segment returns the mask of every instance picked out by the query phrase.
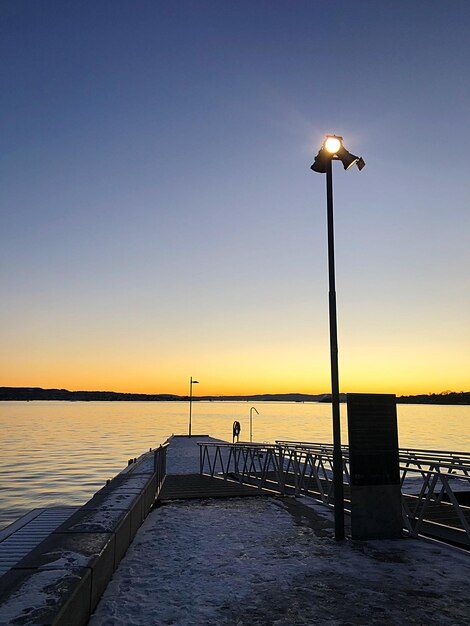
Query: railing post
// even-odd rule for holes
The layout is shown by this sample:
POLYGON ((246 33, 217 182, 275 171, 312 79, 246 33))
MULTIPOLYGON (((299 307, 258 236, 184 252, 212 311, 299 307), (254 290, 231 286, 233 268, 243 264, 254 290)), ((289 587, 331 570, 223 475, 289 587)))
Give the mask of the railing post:
POLYGON ((166 458, 167 446, 160 446, 154 450, 154 472, 156 476, 156 495, 157 498, 166 475, 166 458))
POLYGON ((159 448, 155 448, 155 449, 153 452, 153 470, 157 475, 158 471, 158 452, 159 448))
POLYGON ((285 452, 283 449, 279 449, 279 455, 278 468, 279 474, 280 490, 282 495, 285 495, 286 491, 286 478, 288 469, 284 470, 284 462, 285 452))

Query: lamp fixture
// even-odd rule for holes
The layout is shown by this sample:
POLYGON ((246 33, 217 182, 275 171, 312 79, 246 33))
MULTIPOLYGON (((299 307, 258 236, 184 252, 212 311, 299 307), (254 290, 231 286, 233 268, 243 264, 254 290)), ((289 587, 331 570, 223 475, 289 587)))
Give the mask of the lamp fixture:
POLYGON ((352 154, 345 149, 343 143, 343 137, 334 135, 327 135, 322 147, 315 158, 313 165, 311 167, 312 170, 319 173, 327 173, 328 163, 332 160, 340 160, 342 163, 345 170, 350 169, 353 165, 357 165, 358 169, 362 170, 366 164, 363 158, 352 154))

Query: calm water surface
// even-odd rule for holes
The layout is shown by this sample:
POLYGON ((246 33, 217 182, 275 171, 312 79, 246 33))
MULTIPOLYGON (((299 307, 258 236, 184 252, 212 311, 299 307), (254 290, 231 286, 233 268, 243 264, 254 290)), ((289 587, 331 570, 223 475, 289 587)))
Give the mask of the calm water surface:
MULTIPOLYGON (((82 504, 127 464, 127 460, 155 447, 172 434, 186 434, 188 426, 188 404, 179 402, 0 402, 0 425, 3 443, 0 461, 0 529, 34 507, 70 504, 82 504)), ((400 446, 436 449, 470 450, 470 406, 398 405, 400 446)), ((331 442, 331 405, 311 403, 261 403, 255 405, 261 415, 254 414, 254 441, 273 442, 278 439, 331 442)), ((231 440, 232 424, 236 418, 242 425, 241 440, 249 440, 249 403, 195 402, 193 406, 193 432, 231 440)), ((347 442, 346 407, 342 406, 343 441, 347 442)))

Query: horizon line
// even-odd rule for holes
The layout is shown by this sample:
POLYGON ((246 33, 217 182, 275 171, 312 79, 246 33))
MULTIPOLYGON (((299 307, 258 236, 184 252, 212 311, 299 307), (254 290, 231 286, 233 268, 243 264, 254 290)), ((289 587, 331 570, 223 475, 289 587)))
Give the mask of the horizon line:
MULTIPOLYGON (((189 397, 189 394, 183 394, 163 392, 137 392, 102 390, 86 390, 84 389, 72 390, 62 387, 19 386, 9 386, 3 385, 0 389, 23 390, 60 391, 71 393, 105 393, 127 395, 156 396, 171 396, 184 398, 189 397)), ((193 399, 197 398, 212 397, 248 397, 273 395, 278 396, 331 396, 331 391, 318 393, 297 391, 295 392, 268 392, 246 393, 209 393, 197 396, 193 394, 193 399)), ((439 392, 434 392, 407 394, 393 394, 398 397, 421 396, 432 396, 439 395, 444 396, 452 394, 463 394, 470 393, 470 391, 456 391, 447 390, 439 392)), ((349 393, 362 393, 360 392, 350 392, 340 391, 341 396, 349 393)))

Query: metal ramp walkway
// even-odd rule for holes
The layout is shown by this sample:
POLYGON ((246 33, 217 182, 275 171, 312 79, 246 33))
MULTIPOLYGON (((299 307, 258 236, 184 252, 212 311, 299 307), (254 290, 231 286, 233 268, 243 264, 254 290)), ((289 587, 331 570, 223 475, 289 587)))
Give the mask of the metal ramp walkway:
POLYGON ((31 511, 0 532, 0 577, 4 574, 24 557, 76 511, 79 507, 66 506, 64 507, 38 508, 31 511))
POLYGON ((239 497, 269 495, 273 494, 268 491, 264 492, 256 487, 229 480, 197 474, 167 474, 164 481, 158 497, 159 501, 182 499, 215 498, 239 497))

